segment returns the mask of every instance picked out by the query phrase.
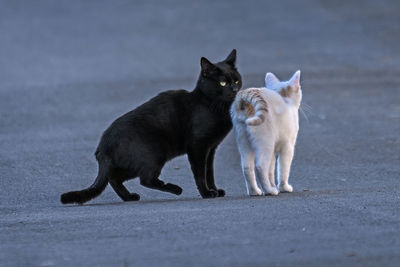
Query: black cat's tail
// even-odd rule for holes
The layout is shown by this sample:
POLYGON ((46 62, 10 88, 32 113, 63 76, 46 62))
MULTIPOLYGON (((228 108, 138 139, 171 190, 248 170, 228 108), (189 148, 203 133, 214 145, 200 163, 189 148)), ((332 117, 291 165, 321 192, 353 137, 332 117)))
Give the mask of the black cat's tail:
POLYGON ((73 191, 62 194, 60 199, 62 204, 76 203, 81 204, 86 202, 96 197, 102 193, 106 187, 108 183, 108 178, 109 174, 110 166, 107 161, 102 160, 101 162, 99 159, 99 170, 98 175, 93 184, 89 187, 83 190, 79 191, 73 191))

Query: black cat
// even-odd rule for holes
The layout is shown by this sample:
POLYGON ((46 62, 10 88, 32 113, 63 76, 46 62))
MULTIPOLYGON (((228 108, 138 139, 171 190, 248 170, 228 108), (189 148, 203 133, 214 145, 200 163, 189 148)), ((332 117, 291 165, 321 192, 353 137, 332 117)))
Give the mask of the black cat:
POLYGON ((61 202, 65 204, 70 203, 84 203, 99 195, 109 183, 123 201, 135 201, 141 199, 138 194, 129 192, 122 182, 140 176, 140 182, 142 186, 180 195, 183 189, 175 184, 165 183, 158 178, 165 163, 169 160, 180 155, 187 153, 198 189, 203 198, 224 197, 225 192, 215 186, 213 165, 214 155, 217 147, 231 129, 232 125, 229 110, 231 105, 242 84, 240 75, 235 67, 236 53, 235 48, 224 61, 213 64, 205 58, 201 58, 201 72, 195 88, 191 93, 185 90, 172 90, 161 93, 147 102, 114 121, 108 129, 104 132, 95 154, 99 166, 98 175, 94 182, 89 188, 79 191, 69 192, 61 195, 61 202))

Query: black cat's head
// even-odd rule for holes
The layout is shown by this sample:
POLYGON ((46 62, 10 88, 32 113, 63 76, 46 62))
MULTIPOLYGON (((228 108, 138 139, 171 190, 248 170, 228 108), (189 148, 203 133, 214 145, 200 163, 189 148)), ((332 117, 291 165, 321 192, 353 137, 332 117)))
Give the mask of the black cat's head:
POLYGON ((236 49, 233 49, 226 59, 220 62, 214 64, 204 57, 201 58, 201 74, 199 78, 198 85, 199 89, 209 98, 215 100, 226 102, 233 102, 234 99, 237 93, 241 88, 242 84, 241 76, 237 70, 235 65, 236 61, 236 49))

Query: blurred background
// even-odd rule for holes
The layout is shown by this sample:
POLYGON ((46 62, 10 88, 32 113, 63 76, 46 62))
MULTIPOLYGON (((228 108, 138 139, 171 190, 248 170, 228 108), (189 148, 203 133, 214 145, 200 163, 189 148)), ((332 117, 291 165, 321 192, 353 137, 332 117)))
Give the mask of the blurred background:
MULTIPOLYGON (((245 187, 240 168, 240 163, 232 132, 218 149, 216 160, 216 184, 227 191, 227 199, 201 202, 190 202, 199 197, 186 157, 175 159, 164 168, 161 179, 183 186, 184 193, 179 197, 141 187, 137 180, 126 183, 129 189, 140 194, 142 199, 155 214, 158 210, 171 209, 181 214, 197 205, 200 213, 213 211, 222 215, 211 223, 220 225, 228 221, 246 222, 255 213, 263 215, 253 219, 262 224, 270 214, 264 201, 286 206, 291 212, 282 214, 275 208, 275 215, 293 222, 292 214, 302 211, 298 199, 311 198, 316 206, 311 216, 300 213, 294 217, 308 226, 310 218, 325 218, 323 223, 315 225, 315 232, 333 229, 327 235, 336 236, 340 228, 343 234, 327 248, 320 248, 320 237, 304 237, 311 244, 296 259, 307 265, 312 259, 340 258, 348 264, 345 248, 353 245, 346 240, 351 232, 357 240, 368 237, 360 255, 378 255, 377 262, 385 255, 394 261, 399 255, 393 251, 400 244, 393 222, 399 222, 398 195, 400 168, 400 28, 400 1, 325 1, 321 0, 287 1, 4 1, 0 2, 0 209, 4 243, 0 252, 0 259, 11 265, 27 263, 45 266, 74 263, 85 250, 88 264, 122 264, 127 253, 117 254, 118 261, 106 252, 106 246, 96 243, 97 252, 88 253, 88 243, 68 244, 70 236, 83 236, 77 229, 96 235, 108 220, 110 212, 119 214, 118 223, 127 223, 117 235, 113 250, 124 251, 119 244, 125 233, 133 231, 127 210, 133 214, 144 206, 124 205, 110 187, 92 202, 100 206, 89 206, 90 211, 62 208, 58 197, 63 192, 83 188, 91 184, 97 172, 97 164, 93 155, 102 132, 116 118, 164 90, 173 89, 193 89, 200 70, 200 57, 204 56, 213 62, 224 59, 234 47, 238 52, 238 68, 242 75, 245 86, 263 86, 265 72, 272 71, 281 79, 287 79, 298 69, 302 70, 303 110, 291 181, 295 188, 294 199, 285 194, 286 202, 280 202, 276 199, 256 200, 245 197, 245 187), (372 218, 390 217, 386 222, 367 220, 365 232, 328 223, 341 217, 351 225, 363 223, 366 217, 351 217, 362 205, 373 206, 372 218), (219 209, 231 209, 237 205, 244 209, 231 218, 219 209), (237 215, 253 205, 259 208, 245 218, 237 215), (48 245, 34 247, 37 240, 49 240, 48 245), (55 252, 72 246, 76 248, 62 255, 55 252), (377 232, 376 224, 385 225, 387 232, 377 232), (319 205, 327 199, 334 198, 324 209, 319 205), (42 224, 48 220, 55 227, 49 229, 42 224), (46 259, 49 251, 56 255, 54 259, 46 259), (64 222, 70 222, 72 228, 63 228, 64 222), (20 222, 31 222, 31 226, 20 226, 20 222), (53 234, 60 231, 66 232, 64 237, 53 234), (41 236, 32 236, 38 228, 41 236), (91 255, 100 257, 92 262, 91 255)), ((228 240, 210 243, 217 248, 205 255, 214 257, 219 248, 235 244, 235 240, 256 237, 260 229, 238 230, 239 236, 211 227, 211 234, 226 233, 228 240)), ((169 235, 177 222, 167 217, 156 229, 162 229, 153 240, 168 252, 169 235)), ((239 259, 231 258, 233 251, 223 251, 217 263, 264 263, 239 258, 247 255, 246 244, 232 247, 239 259)), ((196 255, 196 244, 186 241, 182 254, 174 250, 176 263, 193 264, 186 255, 196 255)), ((279 263, 282 250, 288 244, 282 241, 271 256, 271 263, 279 263)), ((144 252, 136 263, 158 263, 144 252)), ((198 226, 207 239, 207 215, 196 222, 206 222, 198 226)), ((263 250, 267 241, 260 238, 257 249, 263 250)), ((149 227, 141 237, 147 240, 149 227)), ((296 229, 288 232, 288 236, 295 236, 296 229)), ((197 237, 188 234, 187 240, 197 237)))

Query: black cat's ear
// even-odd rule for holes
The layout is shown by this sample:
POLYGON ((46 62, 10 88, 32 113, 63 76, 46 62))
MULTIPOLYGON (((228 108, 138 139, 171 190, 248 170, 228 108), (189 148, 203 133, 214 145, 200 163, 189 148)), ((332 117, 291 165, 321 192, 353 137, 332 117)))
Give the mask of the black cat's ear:
POLYGON ((225 58, 225 62, 233 67, 235 66, 236 60, 236 49, 233 49, 226 59, 225 58))
POLYGON ((212 64, 209 60, 204 57, 202 57, 201 60, 201 65, 202 73, 205 74, 206 74, 214 70, 215 70, 215 68, 214 64, 212 64))

